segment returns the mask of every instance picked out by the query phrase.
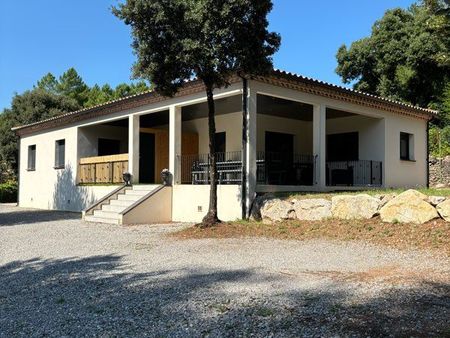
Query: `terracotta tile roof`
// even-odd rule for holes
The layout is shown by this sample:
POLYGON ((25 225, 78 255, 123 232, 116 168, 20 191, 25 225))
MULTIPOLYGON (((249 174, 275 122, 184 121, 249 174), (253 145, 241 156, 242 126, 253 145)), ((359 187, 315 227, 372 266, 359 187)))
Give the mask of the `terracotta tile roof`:
MULTIPOLYGON (((366 93, 345 87, 329 83, 283 70, 275 69, 270 75, 264 76, 245 76, 254 80, 290 88, 316 95, 323 96, 354 103, 368 106, 397 113, 430 119, 437 115, 438 111, 419 107, 382 97, 366 93)), ((159 102, 169 99, 158 94, 153 89, 145 92, 125 97, 94 106, 63 114, 44 120, 12 128, 17 134, 22 135, 34 132, 34 131, 57 127, 62 125, 79 121, 95 117, 107 115, 129 109, 157 102, 159 102)), ((204 91, 204 86, 198 79, 188 80, 175 96, 176 97, 183 96, 204 91)), ((233 76, 229 83, 236 83, 240 81, 239 76, 233 76)))

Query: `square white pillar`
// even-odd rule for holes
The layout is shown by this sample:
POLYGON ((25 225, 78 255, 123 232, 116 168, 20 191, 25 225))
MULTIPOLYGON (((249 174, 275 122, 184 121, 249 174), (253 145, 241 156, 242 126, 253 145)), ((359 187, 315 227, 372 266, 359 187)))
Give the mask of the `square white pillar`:
POLYGON ((129 158, 128 161, 128 170, 130 174, 131 172, 132 178, 132 183, 139 183, 139 156, 140 152, 139 148, 140 128, 140 116, 136 115, 130 115, 129 118, 128 143, 128 154, 129 158))
POLYGON ((257 95, 256 90, 248 86, 247 95, 247 110, 248 110, 246 119, 247 121, 247 135, 246 153, 243 155, 246 156, 246 193, 245 197, 246 199, 245 204, 246 202, 247 217, 250 217, 250 209, 255 196, 257 180, 257 166, 256 164, 257 156, 257 95))
POLYGON ((170 106, 169 111, 169 170, 172 175, 173 184, 177 184, 180 182, 181 168, 180 155, 181 157, 182 129, 182 118, 181 107, 177 106, 170 106))
POLYGON ((326 188, 326 106, 323 104, 319 104, 313 106, 313 153, 315 157, 314 180, 314 185, 320 188, 326 188))

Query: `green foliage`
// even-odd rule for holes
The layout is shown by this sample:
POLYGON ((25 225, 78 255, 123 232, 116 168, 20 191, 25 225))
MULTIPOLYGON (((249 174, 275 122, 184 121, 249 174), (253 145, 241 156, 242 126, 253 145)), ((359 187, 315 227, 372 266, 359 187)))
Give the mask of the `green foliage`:
POLYGON ((9 182, 1 183, 0 186, 0 203, 8 203, 17 202, 18 190, 18 185, 16 181, 7 181, 9 182))
POLYGON ((39 80, 32 90, 25 91, 24 93, 15 95, 12 100, 11 107, 4 110, 0 115, 0 163, 2 167, 2 172, 14 173, 17 169, 18 157, 18 138, 10 128, 36 122, 68 112, 104 103, 108 101, 143 92, 149 89, 146 83, 142 81, 131 84, 120 84, 114 89, 107 84, 102 86, 95 85, 90 89, 75 70, 76 69, 70 68, 57 79, 51 72, 47 74, 39 80))
POLYGON ((148 79, 155 86, 155 90, 164 95, 173 96, 186 80, 196 77, 205 85, 208 103, 209 155, 211 159, 210 174, 211 183, 209 209, 202 223, 205 227, 217 224, 217 193, 215 153, 215 105, 213 97, 213 90, 227 85, 230 76, 236 73, 265 74, 272 70, 272 56, 277 50, 280 44, 280 35, 268 31, 267 15, 272 9, 272 0, 152 0, 128 0, 113 9, 113 13, 131 27, 133 38, 133 47, 138 60, 134 65, 134 77, 148 79))
POLYGON ((450 155, 450 125, 442 128, 434 127, 430 128, 429 133, 429 151, 431 155, 435 157, 440 158, 450 155))
POLYGON ((383 17, 373 25, 371 36, 354 42, 348 47, 344 45, 338 50, 337 56, 338 66, 336 71, 345 83, 353 83, 356 89, 426 107, 438 108, 443 110, 443 115, 450 114, 450 110, 442 105, 442 100, 446 86, 450 83, 450 40, 449 19, 445 2, 438 0, 431 0, 411 6, 408 10, 398 8, 387 11, 383 17))
POLYGON ((85 102, 86 102, 89 89, 88 87, 74 68, 70 68, 60 76, 57 85, 57 92, 62 95, 73 99, 77 101, 80 106, 84 106, 85 102))
POLYGON ((271 0, 228 0, 224 1, 206 0, 158 0, 154 1, 138 0, 129 0, 113 9, 113 13, 132 28, 133 46, 138 59, 134 66, 134 76, 147 79, 154 84, 157 91, 167 95, 173 95, 186 79, 196 76, 208 86, 217 88, 226 85, 230 75, 239 71, 256 74, 265 73, 272 69, 271 55, 279 48, 280 38, 278 34, 267 32, 268 22, 266 18, 272 7, 271 0))

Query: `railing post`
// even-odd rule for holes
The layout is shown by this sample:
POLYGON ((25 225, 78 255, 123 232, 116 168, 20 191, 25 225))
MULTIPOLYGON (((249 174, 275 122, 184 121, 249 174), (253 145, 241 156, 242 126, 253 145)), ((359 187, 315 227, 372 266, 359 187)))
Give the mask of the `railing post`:
POLYGON ((326 106, 323 104, 317 104, 313 106, 313 153, 317 156, 318 160, 318 164, 315 168, 315 180, 314 185, 321 189, 325 188, 326 184, 326 106))
POLYGON ((373 162, 371 159, 370 164, 370 184, 373 185, 373 162))

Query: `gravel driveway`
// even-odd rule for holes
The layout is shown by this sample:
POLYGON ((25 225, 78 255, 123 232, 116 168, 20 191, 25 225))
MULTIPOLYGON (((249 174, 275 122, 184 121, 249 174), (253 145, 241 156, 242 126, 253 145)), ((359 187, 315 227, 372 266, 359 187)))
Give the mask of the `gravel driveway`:
POLYGON ((160 225, 127 227, 82 223, 78 214, 35 211, 0 205, 0 337, 21 336, 74 336, 229 337, 243 336, 264 337, 331 336, 450 336, 450 262, 446 257, 436 258, 423 252, 401 251, 354 242, 312 241, 303 242, 255 239, 209 240, 175 240, 165 235, 187 225, 160 225))

